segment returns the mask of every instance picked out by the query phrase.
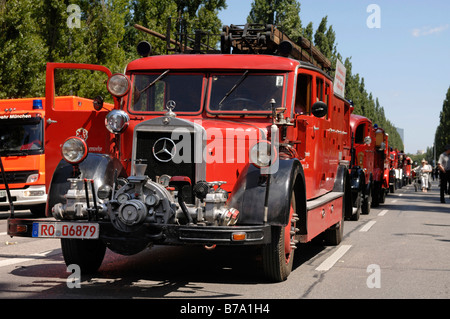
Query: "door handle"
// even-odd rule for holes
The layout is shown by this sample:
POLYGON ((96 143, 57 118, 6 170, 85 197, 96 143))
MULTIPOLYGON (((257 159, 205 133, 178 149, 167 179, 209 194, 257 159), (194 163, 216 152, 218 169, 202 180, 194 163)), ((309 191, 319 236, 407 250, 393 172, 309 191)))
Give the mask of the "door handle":
POLYGON ((57 121, 56 120, 52 120, 50 117, 48 120, 47 118, 47 122, 46 120, 47 124, 48 124, 51 125, 49 124, 57 123, 57 121))

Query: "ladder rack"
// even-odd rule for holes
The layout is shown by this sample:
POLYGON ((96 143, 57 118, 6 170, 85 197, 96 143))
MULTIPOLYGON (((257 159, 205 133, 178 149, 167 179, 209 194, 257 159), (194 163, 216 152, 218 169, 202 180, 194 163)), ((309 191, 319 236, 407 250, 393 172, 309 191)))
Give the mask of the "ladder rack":
POLYGON ((222 34, 218 35, 213 34, 199 30, 196 30, 194 34, 188 34, 185 25, 181 21, 177 32, 171 36, 171 18, 169 18, 166 35, 153 31, 139 25, 135 25, 136 29, 147 33, 166 41, 166 52, 188 53, 227 54, 258 54, 279 55, 292 58, 310 63, 325 71, 331 70, 331 62, 306 38, 300 37, 297 43, 293 41, 277 27, 271 24, 252 24, 223 26, 222 34), (220 37, 220 49, 216 49, 214 45, 209 44, 212 39, 220 37))
POLYGON ((221 36, 222 53, 230 53, 231 48, 233 48, 233 53, 243 54, 247 53, 264 54, 278 54, 284 56, 289 56, 297 60, 309 62, 324 70, 331 69, 331 62, 306 38, 300 37, 298 43, 294 43, 290 38, 274 25, 269 24, 265 25, 261 24, 247 24, 243 25, 236 25, 224 26, 221 36))

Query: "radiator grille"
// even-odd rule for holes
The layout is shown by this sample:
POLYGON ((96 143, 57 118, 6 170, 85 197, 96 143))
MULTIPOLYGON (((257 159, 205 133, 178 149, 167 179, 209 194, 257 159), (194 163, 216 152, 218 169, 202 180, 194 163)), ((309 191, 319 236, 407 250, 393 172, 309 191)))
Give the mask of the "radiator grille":
MULTIPOLYGON (((37 174, 40 172, 37 170, 31 170, 29 171, 21 171, 5 172, 7 182, 10 184, 13 184, 26 183, 28 176, 32 175, 33 174, 37 174)), ((2 174, 0 174, 0 184, 4 184, 4 182, 2 174)))
MULTIPOLYGON (((155 182, 156 177, 165 174, 171 176, 187 176, 191 179, 191 183, 195 183, 195 178, 194 147, 194 134, 189 135, 190 140, 189 143, 184 143, 187 141, 183 141, 183 145, 188 145, 190 149, 186 150, 183 149, 179 150, 179 155, 185 159, 183 151, 189 151, 190 159, 177 164, 172 161, 164 162, 158 161, 155 157, 152 150, 155 142, 162 138, 167 138, 171 139, 172 132, 159 132, 137 131, 136 154, 136 160, 146 160, 142 163, 147 163, 147 168, 145 174, 149 176, 155 182)), ((190 203, 193 201, 191 189, 185 188, 183 191, 184 197, 186 202, 190 203)), ((179 140, 173 140, 175 144, 179 143, 182 138, 179 140)))

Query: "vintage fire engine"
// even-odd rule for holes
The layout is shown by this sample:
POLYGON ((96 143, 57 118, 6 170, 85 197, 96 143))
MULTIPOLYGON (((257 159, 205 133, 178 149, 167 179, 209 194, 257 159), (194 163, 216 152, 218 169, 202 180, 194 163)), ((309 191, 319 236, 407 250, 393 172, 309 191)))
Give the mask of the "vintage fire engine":
POLYGON ((95 271, 101 266, 106 247, 125 256, 137 253, 153 244, 182 245, 257 245, 261 247, 262 263, 265 275, 273 281, 285 280, 291 272, 295 248, 298 242, 305 243, 319 237, 329 244, 336 245, 342 241, 344 217, 352 215, 349 172, 350 144, 349 124, 351 109, 348 102, 334 93, 332 80, 325 70, 331 65, 310 43, 295 45, 274 26, 254 25, 224 27, 221 52, 211 52, 210 46, 203 50, 196 34, 194 46, 188 45, 188 37, 175 40, 166 35, 168 46, 174 43, 178 53, 192 53, 149 56, 149 43, 140 43, 138 50, 144 56, 128 64, 124 74, 112 74, 107 68, 92 65, 51 63, 47 64, 46 100, 46 117, 50 124, 46 127, 47 154, 56 154, 58 146, 63 158, 56 166, 51 180, 47 204, 47 214, 54 217, 55 221, 9 219, 8 234, 15 236, 52 237, 61 238, 63 255, 67 264, 78 264, 83 271, 95 271), (75 112, 57 108, 52 102, 54 94, 54 70, 61 68, 95 69, 108 75, 107 87, 116 102, 113 110, 105 110, 98 105, 90 111, 75 112), (86 130, 88 138, 74 136, 78 129, 86 130))
POLYGON ((379 127, 375 123, 374 127, 375 135, 375 155, 374 162, 375 166, 374 175, 374 182, 372 200, 372 206, 377 207, 381 203, 385 203, 385 197, 389 192, 389 156, 388 139, 388 135, 385 130, 379 127))
POLYGON ((372 126, 372 122, 367 118, 359 115, 351 114, 350 119, 350 124, 352 135, 352 157, 350 173, 351 179, 352 196, 353 206, 356 212, 351 218, 358 221, 360 213, 369 214, 371 206, 374 174, 375 133, 372 126))
POLYGON ((358 220, 360 213, 369 215, 371 206, 378 206, 379 203, 383 203, 386 194, 386 190, 389 186, 388 181, 388 170, 385 169, 389 167, 387 152, 388 135, 384 131, 376 125, 372 125, 372 121, 362 115, 351 114, 350 123, 352 134, 352 156, 350 172, 352 193, 353 209, 355 212, 352 217, 353 220, 358 220))
POLYGON ((389 184, 389 188, 391 193, 394 193, 397 189, 402 188, 403 184, 402 179, 403 175, 403 171, 401 166, 400 165, 401 159, 401 155, 398 150, 399 149, 393 149, 391 146, 389 154, 390 162, 389 184))
POLYGON ((401 165, 403 172, 402 180, 403 186, 405 186, 412 183, 413 176, 412 175, 412 162, 411 158, 402 152, 403 156, 401 165))

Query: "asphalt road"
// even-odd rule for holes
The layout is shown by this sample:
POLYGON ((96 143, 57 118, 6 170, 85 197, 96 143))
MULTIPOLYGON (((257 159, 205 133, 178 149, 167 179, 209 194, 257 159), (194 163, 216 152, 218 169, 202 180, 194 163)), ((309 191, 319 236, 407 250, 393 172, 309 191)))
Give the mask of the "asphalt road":
MULTIPOLYGON (((431 191, 427 193, 415 192, 411 184, 386 197, 386 203, 355 221, 345 221, 343 242, 338 247, 328 247, 311 243, 299 245, 295 253, 294 268, 287 281, 280 283, 268 283, 259 271, 260 262, 255 248, 218 248, 211 251, 196 247, 174 247, 156 246, 133 256, 122 256, 108 251, 99 273, 94 276, 81 276, 80 280, 69 271, 63 261, 59 240, 10 237, 6 235, 6 212, 0 212, 0 299, 76 299, 80 298, 178 300, 176 311, 210 311, 206 308, 191 308, 193 302, 201 300, 224 300, 239 305, 240 299, 263 300, 286 299, 373 299, 446 299, 450 297, 450 199, 445 205, 439 202, 437 183, 433 182, 431 191), (180 300, 192 302, 186 308, 179 306, 180 300)), ((27 211, 16 212, 16 217, 32 217, 27 211)), ((225 305, 217 306, 215 311, 226 311, 225 305)), ((252 311, 263 311, 264 304, 256 307, 252 311)))

